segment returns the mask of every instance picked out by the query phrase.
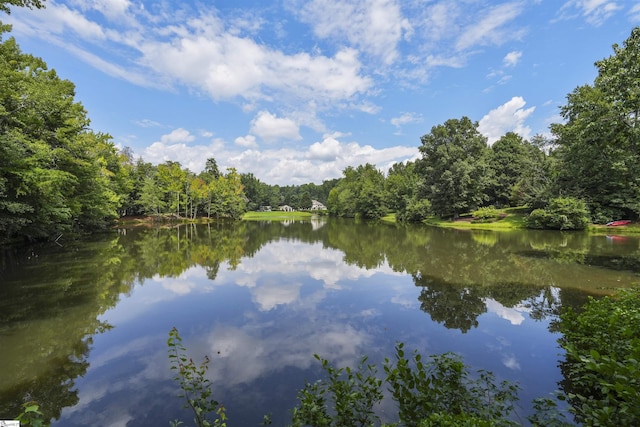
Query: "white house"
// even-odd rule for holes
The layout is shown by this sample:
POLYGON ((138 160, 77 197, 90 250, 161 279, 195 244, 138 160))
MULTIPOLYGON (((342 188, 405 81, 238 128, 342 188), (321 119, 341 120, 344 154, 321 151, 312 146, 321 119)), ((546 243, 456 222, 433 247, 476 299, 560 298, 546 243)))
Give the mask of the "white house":
POLYGON ((312 200, 312 203, 311 210, 327 210, 326 206, 320 202, 316 200, 312 200))

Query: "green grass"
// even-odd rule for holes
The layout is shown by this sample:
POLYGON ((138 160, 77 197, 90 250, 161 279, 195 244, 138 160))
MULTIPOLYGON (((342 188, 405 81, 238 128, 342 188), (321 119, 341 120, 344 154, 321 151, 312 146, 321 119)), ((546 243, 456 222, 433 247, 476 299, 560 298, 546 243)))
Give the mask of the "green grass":
POLYGON ((424 221, 427 224, 446 228, 469 229, 492 230, 504 231, 525 228, 525 220, 526 214, 524 208, 520 207, 510 207, 512 208, 499 209, 498 211, 505 216, 504 217, 496 221, 484 223, 478 223, 470 221, 460 220, 455 221, 442 219, 436 217, 432 217, 424 221))
POLYGON ((302 212, 298 211, 290 212, 281 211, 261 212, 256 212, 252 211, 244 214, 242 218, 244 220, 271 221, 280 221, 286 219, 309 219, 313 214, 309 212, 302 212))
POLYGON ((593 234, 599 234, 603 235, 610 234, 640 234, 640 223, 632 223, 632 224, 624 226, 607 227, 607 225, 593 224, 588 227, 588 231, 593 234))
POLYGON ((381 218, 381 221, 392 223, 394 223, 396 222, 396 218, 395 213, 391 213, 381 218))

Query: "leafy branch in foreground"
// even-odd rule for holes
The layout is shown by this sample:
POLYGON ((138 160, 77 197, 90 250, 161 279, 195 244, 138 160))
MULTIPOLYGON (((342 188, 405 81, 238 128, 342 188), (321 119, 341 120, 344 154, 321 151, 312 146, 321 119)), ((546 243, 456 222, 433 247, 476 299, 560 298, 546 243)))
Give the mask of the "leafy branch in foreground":
POLYGON ((566 380, 561 384, 577 421, 589 425, 600 425, 635 426, 640 424, 640 405, 638 405, 640 393, 640 289, 625 290, 614 297, 605 297, 601 299, 590 299, 579 314, 572 310, 566 310, 561 316, 561 328, 564 335, 559 341, 561 345, 566 351, 566 360, 560 365, 566 380))
MULTIPOLYGON (((206 355, 204 361, 199 365, 186 355, 186 350, 182 343, 182 339, 176 327, 169 332, 169 338, 167 342, 172 370, 176 371, 175 379, 181 390, 179 397, 185 399, 185 409, 191 409, 194 415, 194 423, 199 427, 226 427, 226 415, 224 406, 211 397, 212 393, 211 382, 206 376, 208 368, 209 359, 206 355)), ((184 424, 180 421, 175 421, 170 424, 174 427, 184 424)))
POLYGON ((370 426, 379 424, 379 418, 374 411, 374 406, 382 400, 383 396, 381 389, 382 380, 376 377, 377 369, 374 365, 366 364, 367 358, 363 357, 357 370, 349 368, 336 368, 330 365, 328 361, 318 356, 314 355, 328 375, 328 379, 306 384, 304 388, 298 393, 299 404, 292 412, 292 427, 313 426, 370 426))
POLYGON ((39 405, 35 402, 28 402, 23 404, 23 412, 15 418, 20 422, 20 426, 43 427, 47 427, 51 424, 44 419, 44 414, 40 410, 39 405))
POLYGON ((477 425, 508 426, 518 425, 508 418, 514 407, 514 403, 517 399, 518 386, 506 381, 496 384, 493 373, 478 370, 478 379, 472 379, 467 367, 459 356, 452 353, 431 356, 425 360, 415 350, 411 358, 406 357, 403 342, 396 345, 396 363, 386 358, 384 368, 387 375, 386 380, 390 387, 394 400, 398 403, 400 425, 410 426, 427 425, 458 425, 462 424, 477 425))

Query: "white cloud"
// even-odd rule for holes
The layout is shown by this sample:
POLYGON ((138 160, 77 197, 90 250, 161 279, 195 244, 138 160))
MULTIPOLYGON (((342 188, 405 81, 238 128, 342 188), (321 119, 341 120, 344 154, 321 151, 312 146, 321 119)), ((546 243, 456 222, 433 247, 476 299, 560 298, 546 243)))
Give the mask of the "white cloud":
POLYGON ((92 9, 99 12, 112 21, 119 20, 127 20, 131 19, 131 15, 128 13, 132 3, 128 0, 80 0, 72 2, 84 11, 92 9))
POLYGON ((421 30, 427 39, 436 42, 452 35, 452 30, 455 31, 458 27, 457 21, 460 16, 461 12, 459 5, 455 2, 439 2, 425 8, 424 12, 420 19, 422 21, 421 30))
POLYGON ((633 22, 640 22, 640 3, 638 3, 631 8, 629 12, 630 20, 633 22))
POLYGON ((239 37, 224 31, 224 24, 212 16, 204 16, 189 21, 176 29, 176 34, 168 41, 157 39, 146 39, 140 47, 141 62, 158 74, 203 91, 215 100, 230 99, 239 97, 249 101, 270 100, 277 94, 280 103, 286 103, 287 99, 306 100, 311 99, 324 102, 347 99, 367 91, 373 83, 370 79, 361 75, 361 67, 356 50, 345 48, 340 50, 332 57, 302 52, 290 55, 278 50, 271 49, 249 38, 239 37))
POLYGON ((425 59, 425 64, 429 67, 445 66, 453 68, 460 68, 466 65, 466 58, 463 56, 456 56, 430 55, 425 59))
POLYGON ((416 158, 419 154, 417 147, 396 146, 383 149, 376 149, 368 145, 363 146, 355 142, 344 143, 340 141, 332 135, 326 135, 323 141, 312 144, 306 151, 294 150, 285 148, 259 151, 255 150, 248 150, 228 158, 227 162, 241 171, 250 171, 264 182, 273 185, 298 185, 311 182, 319 183, 328 179, 338 178, 342 176, 342 171, 348 166, 355 166, 367 163, 375 164, 378 168, 387 169, 392 163, 416 158))
POLYGON ((253 135, 235 138, 236 148, 228 147, 222 139, 217 138, 205 143, 200 143, 198 138, 185 129, 179 128, 166 135, 162 135, 159 140, 144 148, 140 154, 145 160, 157 165, 170 160, 178 162, 184 167, 196 173, 203 171, 207 157, 214 157, 222 171, 231 166, 242 172, 251 172, 262 181, 271 185, 299 185, 311 182, 320 183, 324 180, 342 177, 342 171, 348 166, 356 166, 367 163, 375 164, 379 169, 387 170, 393 163, 409 160, 414 160, 419 157, 418 147, 398 146, 377 149, 369 145, 361 145, 356 142, 344 142, 339 139, 349 136, 338 132, 325 135, 322 140, 305 147, 287 148, 259 149, 253 135))
POLYGON ((569 19, 574 17, 576 13, 584 18, 589 23, 595 26, 599 26, 622 8, 616 1, 606 0, 569 0, 560 8, 560 19, 569 19), (575 14, 571 12, 575 10, 575 14))
POLYGON ((341 145, 335 138, 328 136, 322 141, 313 143, 309 148, 306 154, 307 158, 312 160, 327 161, 335 161, 340 155, 342 151, 341 145))
POLYGON ((204 168, 207 158, 214 157, 218 159, 219 154, 223 156, 227 153, 224 149, 225 143, 220 139, 213 139, 208 145, 196 144, 188 144, 196 140, 195 136, 185 129, 179 128, 168 134, 162 135, 159 141, 155 142, 143 149, 141 155, 145 160, 154 164, 159 164, 168 161, 177 161, 184 167, 196 173, 202 171, 204 168))
POLYGON ((242 147, 249 148, 258 148, 258 144, 257 144, 255 136, 251 135, 247 135, 243 137, 238 137, 234 140, 235 144, 236 144, 242 147))
POLYGON ((518 64, 522 56, 522 52, 520 51, 512 51, 507 54, 503 59, 503 64, 508 67, 512 67, 518 64))
POLYGON ((476 24, 470 26, 463 31, 457 41, 456 46, 457 50, 465 50, 478 45, 501 44, 508 40, 520 38, 522 34, 522 30, 508 30, 503 27, 518 16, 519 16, 523 9, 521 2, 511 2, 492 7, 476 24))
POLYGON ((413 123, 419 123, 423 121, 422 115, 416 113, 410 112, 405 112, 407 113, 402 113, 399 117, 395 117, 390 120, 391 124, 397 127, 400 127, 406 124, 413 123))
POLYGON ((134 121, 134 123, 141 127, 145 128, 152 127, 158 127, 162 126, 161 123, 155 121, 150 119, 140 119, 142 120, 138 120, 134 121))
POLYGON ((170 133, 161 136, 160 142, 166 144, 183 143, 187 143, 192 141, 196 138, 190 132, 182 128, 179 128, 174 130, 170 133))
POLYGON ((228 23, 217 17, 215 9, 195 15, 176 9, 171 16, 161 13, 153 15, 142 9, 134 9, 127 0, 93 0, 89 2, 77 2, 76 9, 54 3, 48 3, 46 11, 19 11, 10 18, 15 31, 42 39, 65 48, 71 53, 99 70, 141 86, 167 88, 180 84, 209 96, 214 100, 243 99, 249 106, 260 100, 270 102, 277 98, 280 106, 314 99, 317 107, 327 108, 337 101, 354 100, 368 91, 373 85, 373 80, 363 74, 357 51, 351 48, 340 48, 331 56, 301 51, 289 54, 239 34, 248 29, 241 19, 229 19, 228 23), (108 19, 101 25, 90 19, 90 12, 97 12, 108 19))
POLYGON ((266 111, 260 111, 251 123, 251 133, 256 135, 267 142, 275 142, 281 140, 300 140, 301 138, 298 125, 292 120, 287 118, 280 118, 266 111))
POLYGON ((333 39, 341 43, 348 41, 351 46, 361 49, 368 54, 380 58, 385 64, 391 64, 398 56, 397 45, 403 39, 403 34, 412 32, 412 28, 407 19, 403 17, 399 3, 394 0, 351 0, 347 1, 327 0, 315 0, 305 3, 299 11, 299 15, 302 20, 312 26, 317 37, 333 39))
POLYGON ((504 104, 492 110, 488 113, 480 120, 478 128, 479 132, 486 136, 490 145, 496 141, 509 131, 514 132, 525 138, 529 138, 531 131, 530 127, 526 126, 524 122, 534 111, 535 107, 524 109, 526 103, 522 97, 514 97, 504 104))
POLYGON ((51 4, 47 3, 46 11, 41 11, 38 15, 36 19, 46 20, 46 25, 47 31, 51 31, 55 34, 63 33, 67 30, 71 30, 79 36, 84 38, 93 39, 104 40, 106 35, 101 26, 94 22, 88 19, 78 11, 69 9, 66 5, 51 4))

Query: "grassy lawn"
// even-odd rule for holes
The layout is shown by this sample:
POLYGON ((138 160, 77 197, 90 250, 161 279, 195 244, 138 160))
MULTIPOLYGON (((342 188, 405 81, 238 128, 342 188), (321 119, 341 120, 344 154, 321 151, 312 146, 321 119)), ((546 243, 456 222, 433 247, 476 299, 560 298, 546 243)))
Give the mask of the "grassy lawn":
POLYGON ((509 213, 504 217, 493 222, 483 223, 477 223, 467 220, 458 220, 454 221, 450 220, 445 220, 433 217, 425 220, 425 223, 431 225, 448 228, 469 229, 496 230, 507 230, 520 229, 524 228, 524 224, 525 216, 521 214, 509 213))
MULTIPOLYGON (((505 216, 493 222, 485 223, 475 223, 468 219, 461 219, 454 221, 441 219, 436 217, 432 217, 424 221, 425 224, 439 227, 463 229, 486 230, 505 231, 525 228, 524 224, 527 213, 522 207, 512 207, 498 210, 505 216)), ((267 221, 279 221, 287 219, 309 219, 313 214, 309 212, 294 212, 272 211, 270 212, 248 212, 244 214, 242 220, 267 221)), ((612 227, 608 227, 604 225, 590 225, 588 229, 589 233, 606 235, 609 234, 640 234, 640 222, 626 226, 612 227)), ((396 223, 395 213, 391 213, 381 218, 381 221, 389 223, 396 223)))
POLYGON ((624 226, 607 227, 606 225, 597 225, 593 224, 589 226, 588 231, 593 234, 600 234, 604 235, 609 234, 640 234, 640 223, 634 223, 624 226))
POLYGON ((252 211, 244 214, 242 218, 244 220, 274 221, 280 221, 284 219, 309 219, 313 214, 309 212, 301 212, 297 211, 291 212, 280 211, 262 212, 256 212, 252 211))
POLYGON ((395 213, 391 213, 381 218, 381 221, 392 223, 395 223, 396 221, 395 213))
MULTIPOLYGON (((522 208, 507 208, 498 210, 506 216, 491 223, 473 223, 469 220, 460 219, 456 221, 440 219, 436 217, 432 217, 424 221, 424 224, 448 228, 471 229, 498 230, 507 230, 524 228, 524 222, 525 214, 522 213, 522 208)), ((396 222, 395 214, 391 213, 382 218, 381 221, 392 223, 396 222)))

